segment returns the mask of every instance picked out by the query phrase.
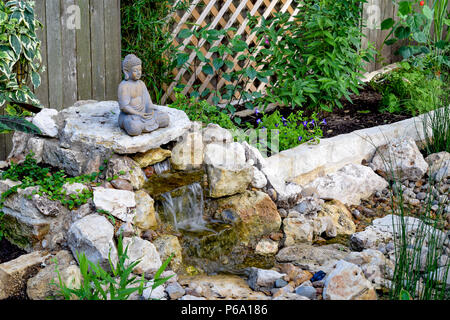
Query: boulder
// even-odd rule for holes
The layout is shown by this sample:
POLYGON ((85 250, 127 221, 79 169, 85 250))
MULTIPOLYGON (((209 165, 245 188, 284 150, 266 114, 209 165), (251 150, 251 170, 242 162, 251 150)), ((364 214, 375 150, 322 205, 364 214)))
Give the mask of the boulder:
POLYGON ((112 178, 117 177, 123 179, 127 181, 132 185, 135 190, 138 190, 142 188, 146 180, 145 175, 138 163, 128 157, 114 155, 109 161, 106 173, 106 178, 112 178))
POLYGON ((243 143, 242 141, 242 147, 243 145, 245 151, 246 161, 250 161, 249 160, 253 161, 255 167, 259 170, 266 166, 266 161, 265 159, 259 150, 253 146, 249 145, 245 140, 243 143))
POLYGON ((192 132, 185 135, 182 141, 176 144, 172 151, 171 164, 174 169, 183 171, 188 170, 196 170, 202 168, 203 163, 204 151, 204 147, 202 139, 202 135, 198 132, 192 132))
POLYGON ((241 169, 246 163, 245 150, 240 143, 231 143, 227 144, 219 143, 211 143, 206 146, 204 150, 204 160, 206 164, 211 166, 218 167, 222 167, 229 170, 234 170, 241 169))
POLYGON ((42 135, 47 136, 55 139, 58 135, 59 128, 55 120, 58 115, 58 111, 54 109, 43 108, 39 113, 35 115, 32 121, 33 124, 40 129, 42 135))
POLYGON ((377 191, 381 191, 388 186, 388 183, 374 172, 371 168, 361 165, 349 164, 338 171, 319 178, 304 187, 310 195, 316 195, 320 198, 328 200, 338 200, 347 205, 359 205, 361 199, 365 199, 369 197, 377 191))
POLYGON ((0 300, 6 299, 20 294, 25 287, 28 279, 36 274, 39 269, 41 264, 45 261, 49 254, 42 251, 36 251, 29 254, 23 255, 18 258, 0 265, 0 300))
MULTIPOLYGON (((58 252, 52 260, 52 262, 42 269, 33 277, 28 280, 27 285, 27 295, 32 300, 45 300, 49 298, 56 299, 63 299, 59 292, 59 276, 60 276, 63 283, 67 288, 76 289, 80 287, 83 280, 80 270, 73 258, 70 252, 64 250, 58 252), (60 275, 55 271, 56 265, 60 275)), ((75 299, 74 295, 71 299, 75 299)))
POLYGON ((94 188, 93 197, 94 204, 97 210, 103 210, 123 221, 132 221, 137 213, 131 209, 136 207, 135 193, 124 190, 109 189, 98 187, 94 188))
POLYGON ((139 153, 132 157, 132 158, 141 168, 145 168, 147 167, 163 161, 172 156, 172 151, 160 148, 156 148, 148 151, 144 153, 139 153))
POLYGON ((425 161, 428 162, 430 175, 431 175, 438 170, 443 167, 445 162, 450 161, 450 153, 445 151, 440 152, 432 154, 425 158, 425 161))
POLYGON ((287 247, 281 249, 276 256, 276 260, 281 263, 291 262, 304 270, 308 270, 312 273, 319 271, 323 271, 327 273, 332 270, 333 267, 336 262, 346 257, 349 251, 346 247, 338 244, 326 245, 317 247, 309 244, 302 243, 287 247))
POLYGON ((136 207, 136 214, 133 221, 134 225, 142 230, 147 230, 156 228, 158 225, 157 218, 157 214, 154 205, 154 201, 144 190, 140 190, 135 193, 136 207))
POLYGON ((231 133, 226 129, 222 128, 219 125, 211 123, 204 129, 203 130, 202 134, 203 138, 203 143, 205 144, 216 143, 225 144, 232 143, 233 141, 233 137, 231 133))
POLYGON ((302 193, 303 189, 301 186, 294 183, 288 183, 284 180, 280 174, 281 169, 277 166, 280 164, 276 162, 269 166, 264 166, 261 170, 267 178, 268 183, 266 188, 272 188, 275 192, 273 200, 276 202, 278 207, 286 209, 293 208, 291 207, 295 206, 302 197, 302 193))
POLYGON ((231 196, 236 194, 240 194, 246 191, 246 190, 252 181, 253 177, 252 167, 247 165, 237 169, 229 169, 219 166, 207 166, 208 187, 208 196, 212 198, 219 198, 227 196, 231 196))
POLYGON ((406 179, 412 181, 418 181, 425 175, 428 169, 428 165, 412 137, 408 137, 401 139, 397 139, 379 148, 376 153, 371 162, 374 170, 378 170, 390 178, 396 178, 396 180, 401 180, 406 179), (395 177, 391 177, 393 173, 395 177))
POLYGON ((354 264, 341 260, 340 260, 332 271, 326 276, 324 285, 323 296, 324 300, 377 300, 377 296, 375 290, 372 285, 371 282, 366 279, 361 268, 354 264))
POLYGON ((81 219, 72 224, 67 235, 68 239, 67 241, 74 257, 78 260, 77 253, 81 254, 84 253, 88 259, 95 264, 99 263, 102 268, 106 270, 110 270, 110 264, 108 258, 109 254, 114 265, 118 260, 117 250, 113 239, 114 235, 114 228, 106 218, 97 214, 92 214, 81 219))
POLYGON ((123 238, 123 244, 124 248, 128 247, 128 252, 127 254, 129 258, 126 263, 127 266, 135 261, 140 260, 140 263, 133 269, 133 273, 140 275, 144 273, 147 274, 154 274, 160 268, 162 264, 160 256, 155 247, 151 242, 142 239, 138 237, 134 237, 130 238, 123 238))

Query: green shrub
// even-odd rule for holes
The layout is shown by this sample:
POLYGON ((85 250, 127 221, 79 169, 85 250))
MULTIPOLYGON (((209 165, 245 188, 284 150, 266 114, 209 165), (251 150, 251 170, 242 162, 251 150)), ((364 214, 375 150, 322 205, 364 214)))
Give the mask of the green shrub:
POLYGON ((436 99, 441 99, 444 95, 448 94, 448 90, 443 82, 432 73, 425 69, 411 66, 408 62, 405 61, 400 63, 401 67, 378 78, 371 81, 370 85, 377 91, 383 95, 382 106, 380 109, 381 112, 387 111, 392 113, 409 114, 414 116, 420 114, 433 110, 436 106, 436 99))
POLYGON ((274 74, 270 80, 264 104, 275 103, 298 108, 308 107, 317 110, 331 111, 336 106, 343 107, 339 100, 344 97, 350 101, 350 92, 357 94, 361 84, 359 79, 364 71, 365 63, 373 58, 375 52, 370 46, 368 50, 361 49, 361 38, 365 36, 360 32, 362 6, 365 1, 355 0, 301 0, 302 8, 292 21, 289 13, 283 14, 279 13, 273 18, 267 20, 262 18, 261 25, 257 26, 257 18, 253 19, 254 30, 259 38, 266 37, 266 47, 262 49, 256 60, 263 70, 272 70, 274 74))
POLYGON ((123 56, 130 54, 134 54, 141 58, 145 72, 142 77, 148 88, 154 103, 159 103, 164 93, 162 85, 171 83, 174 78, 172 71, 176 67, 175 54, 176 50, 171 33, 170 27, 174 20, 171 16, 176 10, 185 10, 190 1, 162 0, 121 0, 121 20, 122 52, 123 56))
POLYGON ((427 155, 444 151, 450 152, 450 97, 448 95, 443 99, 439 99, 439 97, 435 97, 434 109, 435 111, 431 114, 424 115, 422 123, 422 133, 425 139, 424 148, 427 155))

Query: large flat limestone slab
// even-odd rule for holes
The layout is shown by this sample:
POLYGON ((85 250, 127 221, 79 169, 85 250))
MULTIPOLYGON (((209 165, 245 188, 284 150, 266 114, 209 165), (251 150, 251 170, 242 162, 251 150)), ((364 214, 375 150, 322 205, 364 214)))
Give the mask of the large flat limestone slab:
MULTIPOLYGON (((375 153, 375 149, 395 139, 405 137, 411 137, 418 142, 423 141, 422 119, 424 115, 421 116, 415 117, 391 124, 364 129, 326 139, 322 139, 319 144, 315 145, 304 144, 288 150, 283 151, 266 159, 266 171, 270 173, 273 177, 281 181, 293 182, 299 185, 304 186, 317 178, 336 171, 348 164, 361 164, 363 159, 370 161, 375 153)), ((432 136, 431 131, 428 135, 432 136)))
POLYGON ((118 126, 118 119, 120 112, 118 101, 103 101, 101 102, 91 102, 82 105, 69 108, 61 112, 65 123, 62 133, 62 140, 69 144, 100 145, 119 154, 126 154, 143 153, 149 150, 157 148, 182 136, 190 128, 191 123, 187 116, 183 111, 163 106, 155 105, 155 109, 169 113, 170 125, 166 128, 162 128, 150 133, 134 137, 130 136, 118 126))

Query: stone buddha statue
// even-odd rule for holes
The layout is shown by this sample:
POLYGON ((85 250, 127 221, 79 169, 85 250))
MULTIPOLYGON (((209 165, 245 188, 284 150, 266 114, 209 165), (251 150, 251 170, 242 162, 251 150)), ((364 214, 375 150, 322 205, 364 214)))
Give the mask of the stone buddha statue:
POLYGON ((126 131, 129 136, 137 136, 142 134, 151 132, 159 128, 169 127, 169 115, 155 109, 148 91, 144 82, 140 80, 142 73, 142 62, 137 56, 130 54, 125 57, 122 63, 122 68, 126 78, 120 83, 118 93, 120 110, 119 121, 119 127, 126 131))

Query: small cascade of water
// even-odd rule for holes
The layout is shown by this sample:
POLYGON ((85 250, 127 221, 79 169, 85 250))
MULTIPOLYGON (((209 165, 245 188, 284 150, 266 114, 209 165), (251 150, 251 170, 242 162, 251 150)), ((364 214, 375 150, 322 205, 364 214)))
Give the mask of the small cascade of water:
POLYGON ((177 230, 181 229, 187 231, 193 232, 206 231, 214 231, 207 228, 205 220, 203 218, 204 208, 204 202, 203 191, 200 183, 195 183, 186 187, 186 191, 179 197, 172 197, 170 192, 161 195, 163 199, 162 204, 165 216, 172 221, 173 225, 177 230))
POLYGON ((159 163, 157 163, 153 166, 156 174, 160 174, 171 170, 171 167, 169 159, 159 163))

